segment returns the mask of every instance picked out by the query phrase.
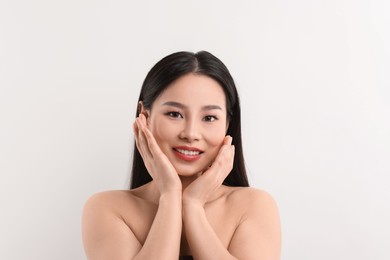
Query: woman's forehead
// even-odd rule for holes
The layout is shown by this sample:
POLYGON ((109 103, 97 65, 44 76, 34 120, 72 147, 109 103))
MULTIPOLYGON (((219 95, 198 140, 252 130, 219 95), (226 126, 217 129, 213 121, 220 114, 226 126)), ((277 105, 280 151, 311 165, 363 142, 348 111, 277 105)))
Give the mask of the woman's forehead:
POLYGON ((188 74, 181 77, 169 85, 154 102, 161 104, 168 102, 175 102, 180 103, 187 106, 220 106, 225 109, 226 105, 226 98, 223 89, 219 83, 210 77, 202 75, 194 74, 188 74))

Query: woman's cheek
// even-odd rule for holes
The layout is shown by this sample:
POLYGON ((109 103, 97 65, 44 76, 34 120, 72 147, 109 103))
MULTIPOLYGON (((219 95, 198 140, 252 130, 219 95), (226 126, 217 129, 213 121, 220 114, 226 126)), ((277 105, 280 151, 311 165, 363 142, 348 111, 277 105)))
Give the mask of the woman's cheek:
POLYGON ((216 146, 221 147, 223 143, 223 141, 226 135, 225 130, 225 129, 219 127, 215 129, 209 129, 211 130, 207 131, 207 139, 209 140, 209 144, 213 146, 216 146))
POLYGON ((171 141, 174 130, 175 129, 171 129, 169 125, 161 122, 152 122, 149 126, 149 128, 153 135, 157 143, 159 144, 160 148, 162 148, 164 147, 164 143, 171 141), (157 127, 162 125, 165 127, 157 127))
POLYGON ((212 161, 216 159, 215 158, 217 155, 223 143, 225 136, 225 132, 223 131, 210 131, 207 137, 208 144, 212 151, 212 161))

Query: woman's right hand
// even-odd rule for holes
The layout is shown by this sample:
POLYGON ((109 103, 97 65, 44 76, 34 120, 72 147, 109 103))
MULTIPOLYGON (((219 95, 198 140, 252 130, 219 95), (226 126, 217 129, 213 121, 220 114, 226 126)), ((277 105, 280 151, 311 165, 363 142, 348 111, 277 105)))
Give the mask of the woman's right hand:
POLYGON ((143 159, 145 166, 152 178, 156 183, 161 195, 173 191, 182 191, 182 185, 179 177, 175 169, 169 160, 166 156, 161 150, 151 132, 147 127, 146 123, 146 119, 144 115, 140 114, 133 125, 135 138, 137 147, 143 159))

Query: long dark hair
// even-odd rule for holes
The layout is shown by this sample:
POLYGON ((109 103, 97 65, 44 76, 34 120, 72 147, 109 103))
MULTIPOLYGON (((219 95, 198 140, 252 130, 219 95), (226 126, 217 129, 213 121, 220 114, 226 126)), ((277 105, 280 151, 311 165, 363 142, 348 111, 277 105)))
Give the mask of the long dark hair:
MULTIPOLYGON (((232 143, 235 147, 235 155, 233 168, 222 184, 229 186, 240 186, 245 187, 249 186, 244 161, 242 148, 240 107, 239 98, 234 81, 227 68, 219 59, 207 51, 202 51, 197 53, 185 52, 178 52, 168 55, 157 63, 148 73, 143 83, 138 101, 142 101, 143 105, 145 109, 151 109, 154 102, 159 95, 175 80, 189 73, 193 73, 210 77, 217 81, 223 89, 226 97, 227 114, 229 122, 229 126, 227 132, 228 135, 232 136, 232 143)), ((136 188, 150 182, 152 179, 145 166, 142 157, 134 144, 134 151, 130 189, 136 188)), ((137 108, 136 117, 138 117, 140 111, 137 108)))

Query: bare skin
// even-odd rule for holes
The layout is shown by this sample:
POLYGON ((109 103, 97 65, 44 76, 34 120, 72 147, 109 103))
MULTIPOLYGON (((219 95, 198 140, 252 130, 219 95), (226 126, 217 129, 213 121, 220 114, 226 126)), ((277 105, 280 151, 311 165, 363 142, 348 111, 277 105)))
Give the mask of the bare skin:
POLYGON ((196 259, 237 259, 276 260, 280 258, 280 226, 277 207, 271 196, 265 192, 252 188, 230 187, 221 184, 232 168, 234 156, 234 149, 231 136, 224 136, 227 127, 224 94, 218 83, 205 76, 189 74, 174 82, 153 104, 153 114, 142 107, 140 116, 134 124, 134 131, 137 147, 151 176, 153 181, 136 189, 124 191, 112 191, 96 194, 89 199, 85 206, 83 214, 83 240, 86 253, 89 260, 112 259, 178 259, 180 255, 191 255, 196 259), (200 150, 200 154, 190 155, 183 151, 184 147, 195 147, 200 150))

